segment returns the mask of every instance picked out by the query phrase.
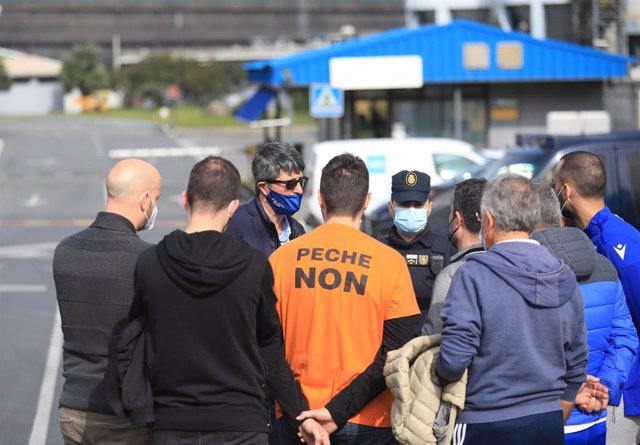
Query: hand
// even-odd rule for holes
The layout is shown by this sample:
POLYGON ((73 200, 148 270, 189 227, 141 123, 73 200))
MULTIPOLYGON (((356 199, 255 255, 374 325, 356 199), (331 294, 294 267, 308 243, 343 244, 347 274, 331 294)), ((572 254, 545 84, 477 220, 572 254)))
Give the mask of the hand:
POLYGON ((600 379, 594 376, 587 375, 587 380, 580 388, 576 397, 575 402, 578 409, 588 413, 592 413, 606 409, 609 399, 607 387, 600 383, 600 379))
POLYGON ((312 418, 315 419, 330 435, 338 429, 337 424, 333 420, 329 411, 325 408, 304 411, 296 417, 296 420, 301 421, 312 418))
POLYGON ((312 418, 308 418, 302 422, 298 430, 298 434, 302 442, 312 445, 330 445, 329 434, 317 421, 312 418))

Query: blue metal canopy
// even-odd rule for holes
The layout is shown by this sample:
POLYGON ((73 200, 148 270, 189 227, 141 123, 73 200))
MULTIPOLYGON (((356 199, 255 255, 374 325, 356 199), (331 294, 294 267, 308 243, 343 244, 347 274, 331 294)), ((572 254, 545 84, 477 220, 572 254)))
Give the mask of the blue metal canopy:
POLYGON ((252 122, 257 120, 261 117, 269 102, 277 96, 277 91, 270 88, 262 87, 239 109, 238 109, 234 115, 235 118, 248 122, 252 122))
POLYGON ((449 24, 441 26, 430 25, 412 29, 397 29, 315 50, 311 50, 280 58, 248 63, 244 65, 252 81, 274 86, 286 85, 299 86, 330 82, 329 61, 333 58, 354 57, 418 55, 422 57, 424 83, 473 83, 596 80, 626 77, 629 64, 636 61, 632 58, 608 53, 591 48, 558 41, 537 39, 519 32, 506 32, 491 26, 464 20, 456 20, 449 24), (484 47, 488 56, 486 66, 470 68, 464 57, 465 48, 476 44, 484 47), (505 67, 499 60, 499 47, 514 47, 521 63, 505 67))

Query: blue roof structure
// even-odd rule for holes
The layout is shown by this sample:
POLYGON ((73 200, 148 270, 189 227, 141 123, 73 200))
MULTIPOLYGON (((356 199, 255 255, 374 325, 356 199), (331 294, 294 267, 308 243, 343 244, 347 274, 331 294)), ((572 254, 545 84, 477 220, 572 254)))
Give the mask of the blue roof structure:
POLYGON ((635 62, 633 58, 608 53, 591 48, 558 41, 537 39, 519 32, 506 32, 492 26, 464 20, 455 20, 446 26, 429 25, 413 29, 397 29, 315 50, 306 51, 280 58, 248 63, 244 65, 250 80, 273 86, 287 85, 298 86, 330 82, 329 60, 333 58, 350 57, 420 55, 423 60, 423 83, 474 83, 596 80, 626 77, 630 63, 635 62), (463 53, 465 44, 485 44, 489 55, 487 67, 479 69, 470 69, 465 66, 463 53), (520 49, 522 63, 510 68, 500 67, 498 61, 498 44, 516 44, 520 49))

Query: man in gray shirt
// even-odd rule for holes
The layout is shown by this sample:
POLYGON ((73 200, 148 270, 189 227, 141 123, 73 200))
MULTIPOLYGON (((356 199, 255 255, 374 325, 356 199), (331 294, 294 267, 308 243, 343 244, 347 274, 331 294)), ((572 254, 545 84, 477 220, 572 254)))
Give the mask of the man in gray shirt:
POLYGON ((64 337, 63 368, 64 385, 59 403, 60 426, 65 445, 142 444, 149 443, 145 426, 132 426, 128 420, 117 417, 107 402, 104 385, 104 374, 107 367, 108 342, 116 323, 127 316, 133 297, 133 278, 135 265, 140 253, 151 246, 137 236, 136 231, 152 228, 155 219, 162 181, 158 170, 147 162, 136 159, 127 159, 116 164, 110 172, 106 180, 107 202, 105 211, 99 212, 94 222, 87 228, 64 239, 56 249, 53 261, 53 272, 64 337))
POLYGON ((454 199, 452 204, 449 224, 448 228, 450 241, 457 246, 458 252, 450 258, 450 264, 441 271, 436 278, 434 285, 431 304, 421 334, 426 335, 442 333, 442 321, 440 313, 443 306, 455 272, 465 263, 468 257, 484 251, 480 236, 481 228, 479 219, 481 198, 487 181, 483 178, 472 178, 456 184, 454 191, 454 199))

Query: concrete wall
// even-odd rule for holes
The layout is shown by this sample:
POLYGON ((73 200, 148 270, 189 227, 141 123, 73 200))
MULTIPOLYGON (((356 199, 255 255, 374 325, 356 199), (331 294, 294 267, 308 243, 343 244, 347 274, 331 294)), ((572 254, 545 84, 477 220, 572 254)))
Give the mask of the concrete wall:
POLYGON ((640 126, 639 93, 640 95, 640 83, 627 81, 622 81, 617 83, 613 83, 605 85, 604 90, 605 110, 609 111, 611 118, 612 128, 616 130, 637 130, 640 126))
POLYGON ((7 91, 0 91, 0 115, 29 115, 46 114, 57 111, 62 111, 63 89, 59 82, 55 80, 45 80, 31 79, 27 81, 14 81, 12 87, 7 91))
POLYGON ((93 42, 101 48, 105 59, 109 59, 113 35, 119 35, 123 50, 147 48, 154 49, 166 49, 190 47, 211 47, 250 43, 256 38, 272 41, 280 38, 304 41, 314 36, 337 32, 342 25, 354 25, 360 34, 404 26, 404 10, 402 0, 284 0, 138 1, 106 1, 34 0, 30 1, 1 1, 3 8, 0 24, 0 46, 60 59, 77 43, 93 42))
POLYGON ((503 147, 512 146, 515 142, 515 134, 520 133, 544 133, 546 129, 546 114, 550 111, 565 111, 598 110, 606 109, 603 97, 603 87, 601 82, 582 82, 568 83, 562 82, 560 83, 518 84, 498 84, 490 86, 488 102, 489 112, 488 145, 492 147, 503 147), (517 105, 517 119, 500 121, 492 118, 492 109, 498 108, 505 103, 517 105))

